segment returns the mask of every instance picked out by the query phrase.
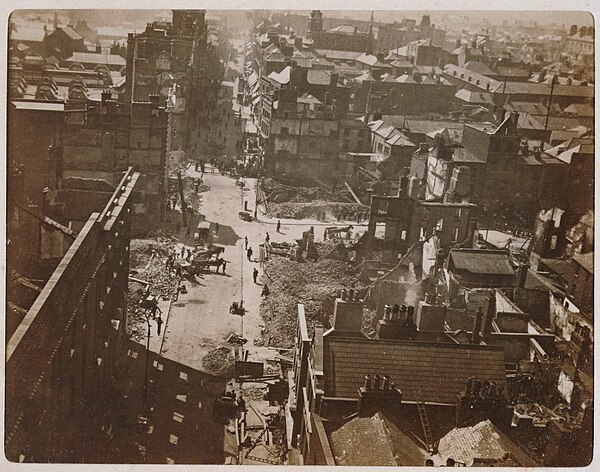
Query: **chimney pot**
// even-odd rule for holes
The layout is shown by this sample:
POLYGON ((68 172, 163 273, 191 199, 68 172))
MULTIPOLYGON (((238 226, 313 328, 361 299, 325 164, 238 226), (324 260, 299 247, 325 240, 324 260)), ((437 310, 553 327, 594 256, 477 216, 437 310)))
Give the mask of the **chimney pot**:
POLYGON ((399 320, 405 322, 407 321, 407 307, 406 305, 402 305, 400 308, 400 315, 399 320))
POLYGON ((382 390, 388 390, 390 386, 390 377, 386 375, 384 375, 382 379, 382 390))
POLYGON ((365 375, 365 381, 364 386, 365 390, 370 390, 372 387, 372 377, 370 374, 366 374, 368 375, 365 375))
POLYGON ((376 374, 373 379, 373 389, 376 390, 380 389, 381 383, 381 376, 378 374, 376 374))
POLYGON ((398 317, 401 311, 401 309, 399 305, 397 304, 395 304, 392 309, 392 313, 396 316, 394 317, 398 317))
POLYGON ((384 308, 384 320, 386 321, 390 321, 392 318, 392 309, 391 305, 387 304, 386 304, 384 308))

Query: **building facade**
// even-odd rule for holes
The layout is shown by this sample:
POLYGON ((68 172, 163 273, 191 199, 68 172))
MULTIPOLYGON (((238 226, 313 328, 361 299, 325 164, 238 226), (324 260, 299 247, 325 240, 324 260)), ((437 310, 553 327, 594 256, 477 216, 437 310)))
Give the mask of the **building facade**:
POLYGON ((8 341, 6 351, 5 453, 8 460, 15 462, 83 462, 90 459, 87 448, 94 442, 101 442, 101 426, 98 422, 98 408, 112 388, 116 372, 116 352, 125 335, 125 323, 129 265, 129 244, 133 192, 140 174, 128 169, 102 212, 93 214, 72 243, 48 282, 8 341))

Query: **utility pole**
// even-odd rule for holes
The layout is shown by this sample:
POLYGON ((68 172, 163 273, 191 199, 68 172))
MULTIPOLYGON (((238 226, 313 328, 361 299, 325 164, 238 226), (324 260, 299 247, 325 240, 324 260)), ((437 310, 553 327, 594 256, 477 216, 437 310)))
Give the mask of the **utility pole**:
POLYGON ((556 82, 556 76, 555 74, 552 78, 551 83, 550 96, 546 115, 544 128, 545 132, 547 129, 549 118, 551 108, 552 104, 554 87, 556 82))
POLYGON ((186 204, 184 195, 182 177, 181 178, 181 173, 180 170, 177 174, 178 178, 178 183, 181 203, 181 207, 183 220, 183 226, 187 226, 187 204, 186 204))
POLYGON ((148 330, 147 333, 147 341, 146 352, 145 367, 144 380, 143 399, 145 400, 147 399, 148 383, 148 372, 149 356, 150 344, 151 326, 147 311, 146 310, 145 315, 148 330))

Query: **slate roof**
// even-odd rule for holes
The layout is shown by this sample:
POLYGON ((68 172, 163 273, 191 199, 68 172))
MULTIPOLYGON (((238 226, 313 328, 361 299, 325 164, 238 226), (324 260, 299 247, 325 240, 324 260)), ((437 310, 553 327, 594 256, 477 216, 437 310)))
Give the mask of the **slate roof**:
POLYGON ((577 262, 580 265, 587 271, 593 275, 594 269, 594 253, 592 252, 582 254, 577 254, 573 256, 573 260, 577 262))
POLYGON ((503 251, 477 250, 451 250, 449 256, 457 270, 467 271, 473 274, 500 275, 514 275, 515 272, 510 262, 510 257, 508 253, 503 251))
POLYGON ((334 330, 333 335, 323 336, 324 351, 323 369, 325 381, 325 396, 357 398, 359 389, 363 384, 365 374, 389 375, 403 394, 403 400, 416 402, 420 391, 423 402, 447 404, 456 404, 458 394, 465 389, 467 379, 473 377, 496 382, 502 387, 505 383, 505 372, 503 346, 458 345, 447 343, 433 343, 413 341, 374 340, 336 336, 334 330))
POLYGON ((455 95, 456 98, 470 104, 486 104, 488 105, 493 103, 493 94, 486 92, 475 92, 465 89, 460 89, 455 95))
POLYGON ((469 466, 483 465, 484 460, 497 460, 502 466, 518 466, 535 467, 539 465, 512 441, 492 424, 490 420, 485 420, 473 426, 453 429, 439 441, 439 454, 443 459, 452 458, 469 466))
POLYGON ((45 32, 41 29, 21 27, 17 27, 16 30, 11 31, 9 38, 12 42, 13 41, 43 42, 45 36, 45 32))
POLYGON ((353 51, 346 51, 326 49, 315 49, 315 52, 321 56, 331 60, 335 59, 344 60, 354 60, 358 57, 364 53, 353 51))
POLYGON ((355 417, 334 431, 330 435, 330 444, 335 457, 336 465, 347 466, 422 466, 428 457, 427 453, 415 444, 413 440, 397 428, 383 412, 379 412, 370 417, 355 417))
POLYGON ((594 109, 592 105, 588 104, 581 104, 573 103, 564 109, 565 113, 570 113, 578 115, 580 117, 594 117, 594 109))
POLYGON ((83 39, 83 36, 71 26, 67 26, 66 28, 63 28, 63 31, 70 39, 75 40, 79 40, 83 39))
POLYGON ((122 66, 126 65, 126 60, 122 57, 118 55, 114 54, 90 53, 78 52, 74 52, 72 56, 64 61, 70 63, 95 64, 117 65, 122 66))

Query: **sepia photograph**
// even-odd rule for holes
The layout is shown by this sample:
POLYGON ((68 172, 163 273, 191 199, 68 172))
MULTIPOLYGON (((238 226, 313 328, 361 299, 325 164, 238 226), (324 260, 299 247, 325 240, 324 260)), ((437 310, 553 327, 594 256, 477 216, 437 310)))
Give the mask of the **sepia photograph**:
POLYGON ((595 17, 589 11, 489 11, 460 9, 378 9, 366 2, 360 10, 299 9, 218 9, 218 4, 158 9, 65 9, 58 1, 54 8, 13 10, 6 13, 6 131, 5 254, 4 463, 17 470, 40 464, 112 464, 117 471, 129 464, 256 465, 258 470, 279 466, 526 467, 588 467, 594 458, 595 17))

